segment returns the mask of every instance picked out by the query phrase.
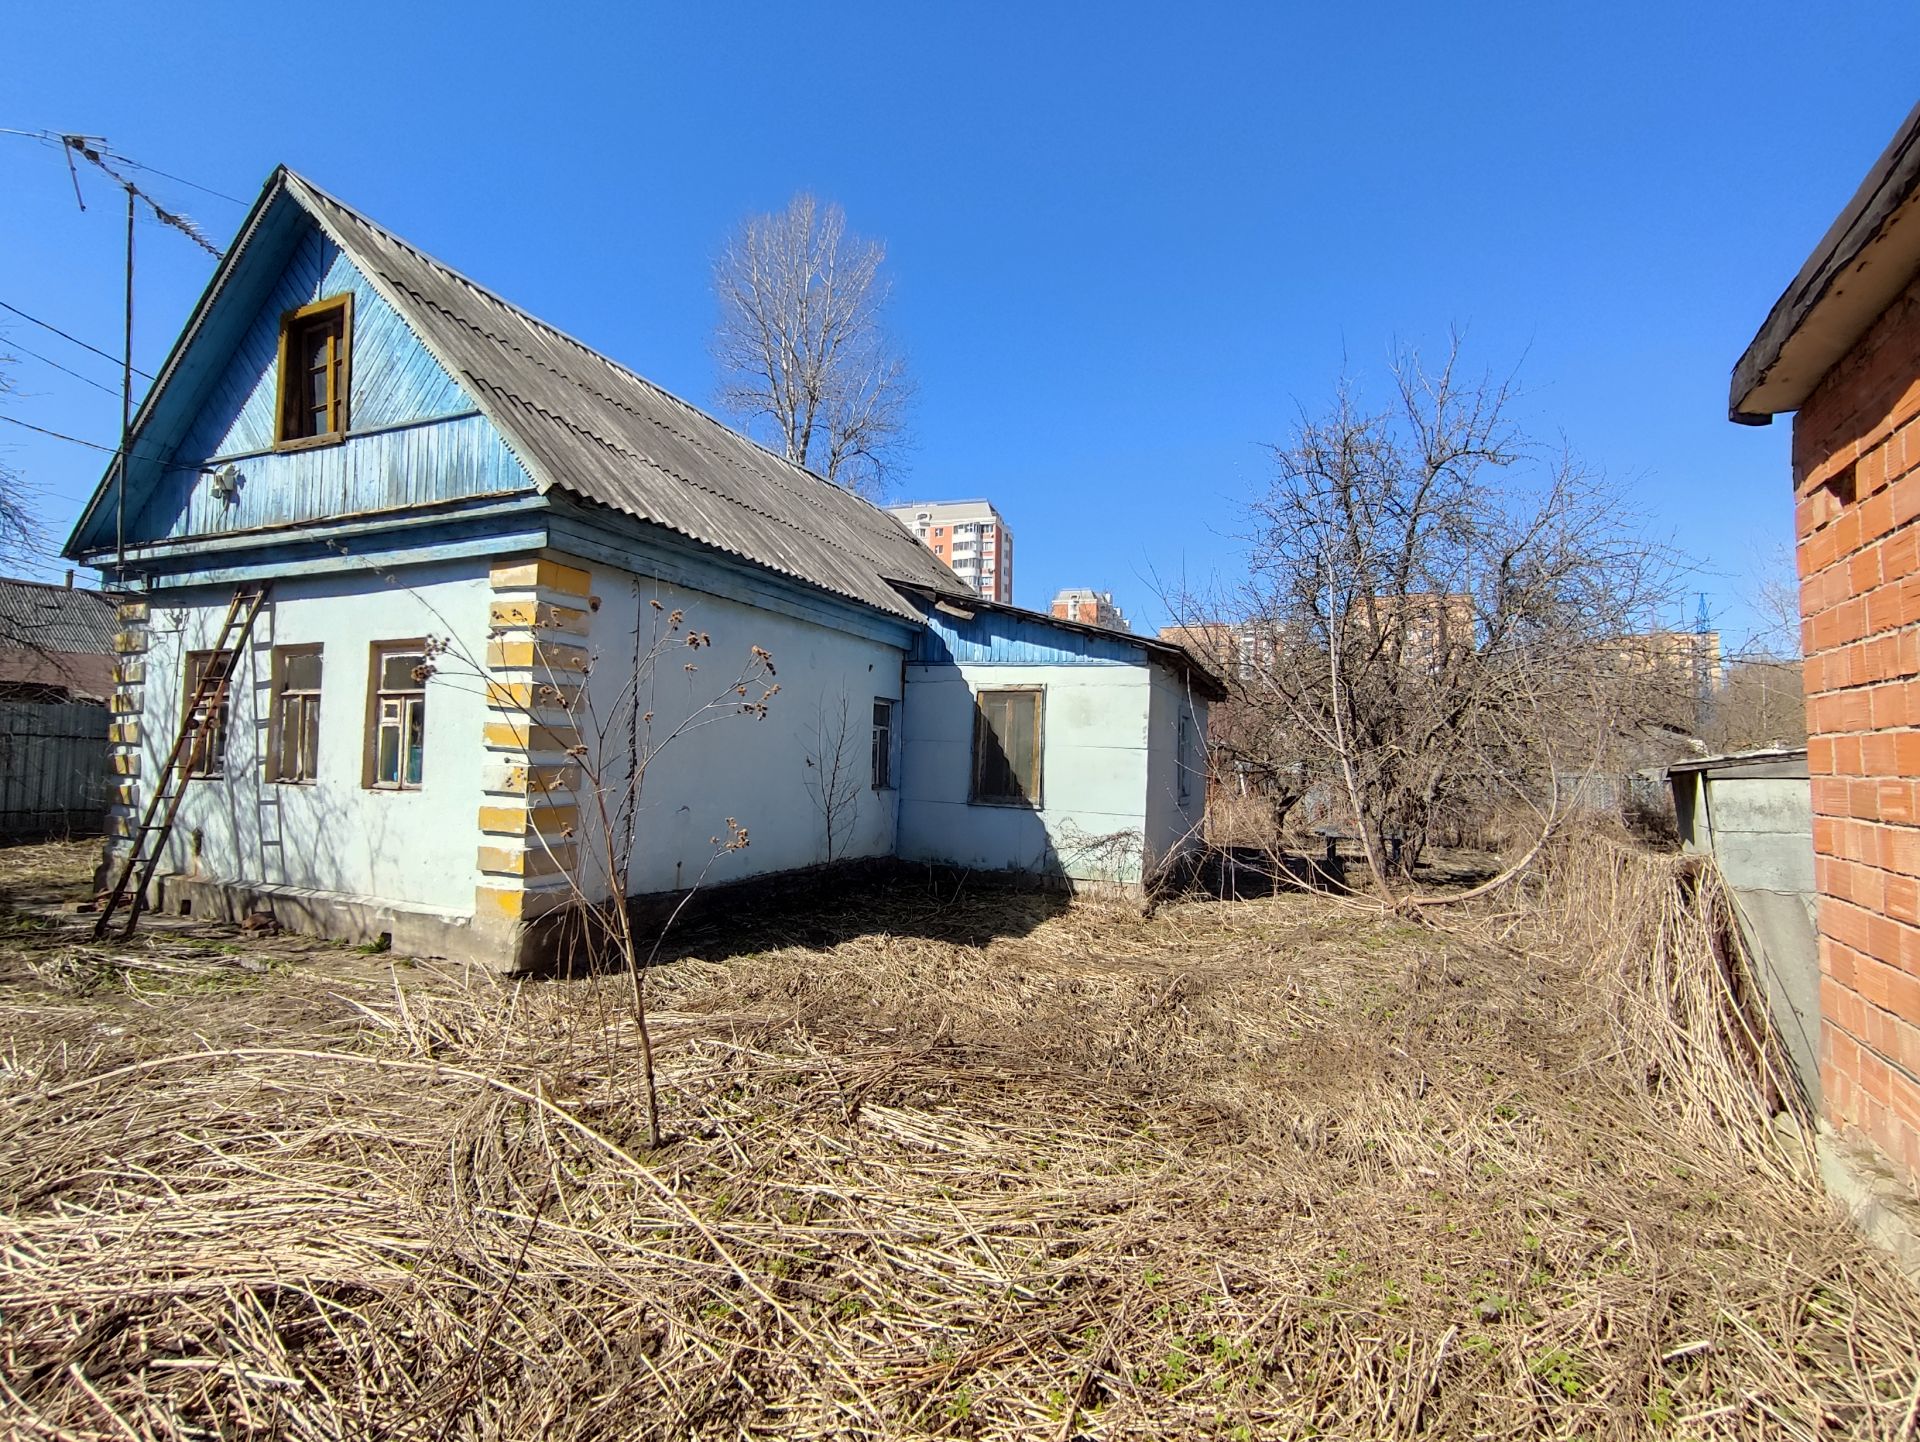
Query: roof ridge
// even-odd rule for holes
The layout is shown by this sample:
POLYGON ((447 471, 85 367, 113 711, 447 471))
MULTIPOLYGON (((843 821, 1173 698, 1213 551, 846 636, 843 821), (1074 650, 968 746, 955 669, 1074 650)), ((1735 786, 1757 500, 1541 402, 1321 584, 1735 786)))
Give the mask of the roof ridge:
POLYGON ((109 598, 103 589, 60 582, 52 582, 23 577, 0 576, 0 585, 12 585, 32 587, 66 594, 83 595, 96 598, 106 602, 109 598))

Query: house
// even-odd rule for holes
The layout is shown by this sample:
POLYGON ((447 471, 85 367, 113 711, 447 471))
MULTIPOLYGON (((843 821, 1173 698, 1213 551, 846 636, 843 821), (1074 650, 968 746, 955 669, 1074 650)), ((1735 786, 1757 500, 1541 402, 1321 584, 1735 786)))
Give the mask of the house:
POLYGON ((105 705, 112 693, 116 623, 114 602, 100 592, 73 586, 71 571, 64 586, 13 578, 0 578, 0 701, 89 702, 105 705))
POLYGON ((265 907, 296 929, 515 968, 540 961, 570 900, 603 886, 595 844, 631 844, 630 894, 653 896, 874 857, 966 866, 1081 886, 1139 888, 1197 829, 1199 788, 1189 785, 1218 683, 1177 646, 1119 638, 986 602, 889 515, 766 450, 434 260, 285 168, 271 175, 138 411, 126 474, 110 469, 72 532, 67 555, 104 568, 126 591, 115 697, 118 786, 109 846, 125 854, 203 676, 228 676, 225 701, 183 753, 182 798, 149 903, 221 916, 265 907), (626 724, 656 739, 700 717, 648 770, 632 830, 597 826, 598 803, 623 791, 626 724), (216 644, 228 615, 252 612, 244 646, 216 644), (640 660, 659 641, 682 648, 651 667, 640 660))
POLYGON ((1920 281, 1920 107, 1915 108, 1768 315, 1732 373, 1731 419, 1754 425, 1793 412, 1792 473, 1801 592, 1818 927, 1821 1094, 1828 1121, 1867 1141, 1920 1184, 1920 281))

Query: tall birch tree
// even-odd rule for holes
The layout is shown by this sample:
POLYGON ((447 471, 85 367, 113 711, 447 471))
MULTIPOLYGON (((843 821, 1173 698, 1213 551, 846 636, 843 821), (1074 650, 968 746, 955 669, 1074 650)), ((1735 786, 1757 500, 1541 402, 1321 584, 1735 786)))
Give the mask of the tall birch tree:
POLYGON ((712 272, 720 312, 713 339, 721 406, 785 457, 870 500, 884 495, 906 445, 906 408, 914 390, 904 361, 883 323, 890 285, 884 272, 885 246, 849 231, 842 208, 803 191, 778 213, 749 216, 726 240, 712 272))

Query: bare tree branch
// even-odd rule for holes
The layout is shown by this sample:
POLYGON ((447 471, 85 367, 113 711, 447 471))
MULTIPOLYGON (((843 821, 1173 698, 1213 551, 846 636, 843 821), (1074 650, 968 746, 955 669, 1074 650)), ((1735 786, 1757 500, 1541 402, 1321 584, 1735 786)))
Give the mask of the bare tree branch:
POLYGON ((1275 477, 1247 506, 1246 573, 1224 596, 1183 598, 1174 607, 1189 640, 1220 652, 1234 694, 1215 724, 1216 760, 1273 794, 1276 820, 1309 793, 1333 798, 1356 833, 1375 891, 1397 906, 1416 861, 1444 819, 1505 806, 1529 818, 1535 837, 1517 864, 1524 866, 1598 776, 1632 768, 1626 759, 1651 729, 1690 735, 1698 726, 1700 692, 1688 636, 1659 628, 1680 576, 1677 555, 1643 535, 1618 492, 1568 453, 1534 444, 1514 421, 1515 381, 1464 375, 1457 338, 1436 368, 1405 352, 1394 365, 1389 403, 1371 410, 1345 381, 1324 413, 1301 413, 1290 441, 1274 447, 1275 477))
POLYGON ((882 272, 885 246, 849 233, 841 208, 802 192, 780 213, 751 216, 728 238, 713 268, 720 313, 712 343, 721 378, 717 397, 722 407, 750 427, 768 427, 771 443, 788 459, 872 500, 883 495, 906 447, 905 412, 913 390, 904 361, 887 336, 883 315, 890 287, 882 272))
MULTIPOLYGON (((25 480, 0 456, 0 566, 9 571, 17 571, 24 565, 47 559, 48 550, 25 480)), ((0 402, 16 389, 8 369, 17 363, 14 357, 0 350, 0 402)))

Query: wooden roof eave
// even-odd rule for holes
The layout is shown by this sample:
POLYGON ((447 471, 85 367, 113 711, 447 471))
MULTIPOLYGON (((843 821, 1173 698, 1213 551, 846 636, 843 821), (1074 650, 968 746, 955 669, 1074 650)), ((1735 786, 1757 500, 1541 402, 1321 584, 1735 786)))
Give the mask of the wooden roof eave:
POLYGON ((1920 271, 1920 105, 1916 105, 1772 309, 1731 373, 1729 417, 1738 424, 1765 425, 1776 414, 1797 410, 1836 362, 1842 358, 1920 271))

